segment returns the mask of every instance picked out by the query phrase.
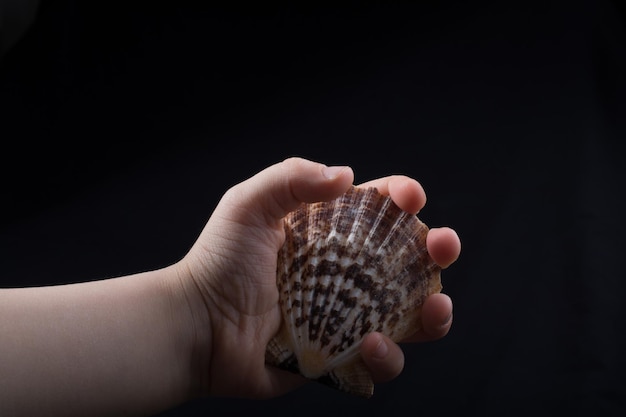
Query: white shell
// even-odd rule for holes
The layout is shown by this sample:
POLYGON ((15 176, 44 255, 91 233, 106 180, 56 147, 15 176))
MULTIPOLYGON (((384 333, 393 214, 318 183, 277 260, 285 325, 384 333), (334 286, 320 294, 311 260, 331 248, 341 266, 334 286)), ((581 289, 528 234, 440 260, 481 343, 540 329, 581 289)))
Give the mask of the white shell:
POLYGON ((344 391, 366 397, 373 395, 373 381, 359 354, 359 347, 363 336, 372 331, 379 331, 398 342, 419 330, 419 316, 422 304, 427 296, 441 290, 440 269, 429 256, 426 247, 427 227, 415 216, 402 211, 389 198, 382 195, 374 188, 364 189, 353 187, 346 193, 332 202, 305 204, 285 218, 286 240, 278 255, 277 279, 282 317, 281 329, 268 345, 266 352, 266 362, 344 391))

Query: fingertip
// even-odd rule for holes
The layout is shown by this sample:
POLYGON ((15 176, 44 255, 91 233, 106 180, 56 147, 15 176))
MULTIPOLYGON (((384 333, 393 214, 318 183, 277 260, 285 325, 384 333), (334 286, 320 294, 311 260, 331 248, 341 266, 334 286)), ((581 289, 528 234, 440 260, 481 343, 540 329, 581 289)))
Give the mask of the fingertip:
POLYGON ((352 171, 350 167, 346 166, 330 166, 322 165, 321 170, 323 177, 331 181, 336 179, 347 174, 350 176, 351 173, 346 171, 352 171))
POLYGON ((361 355, 372 376, 373 380, 378 383, 392 380, 400 374, 404 366, 404 355, 399 346, 387 337, 377 332, 373 332, 364 337, 361 344, 361 355))
POLYGON ((431 257, 437 264, 443 268, 446 268, 456 261, 460 255, 461 247, 461 243, 457 233, 452 229, 448 227, 443 227, 439 228, 433 228, 429 231, 426 240, 427 249, 431 257))
POLYGON ((322 175, 326 181, 330 182, 330 187, 336 195, 334 195, 330 198, 336 197, 340 194, 348 190, 349 187, 353 184, 354 178, 354 173, 351 167, 347 166, 328 166, 322 164, 322 175))
POLYGON ((429 296, 424 303, 422 307, 422 330, 425 334, 427 339, 434 340, 444 337, 448 332, 451 327, 453 315, 453 304, 451 299, 447 294, 441 293, 437 293, 429 296))
POLYGON ((231 188, 228 193, 229 204, 241 207, 253 207, 261 209, 254 211, 262 221, 280 219, 303 203, 308 203, 332 200, 348 190, 354 180, 354 173, 349 166, 329 167, 323 164, 298 157, 290 157, 263 170, 247 180, 231 188))
POLYGON ((426 205, 426 194, 421 184, 414 179, 406 176, 394 176, 389 179, 388 188, 389 194, 396 205, 408 213, 415 214, 421 210, 426 205))
POLYGON ((296 202, 303 202, 308 203, 322 201, 327 201, 337 197, 348 189, 352 185, 354 178, 354 174, 352 168, 348 166, 330 166, 298 157, 291 157, 282 162, 287 172, 286 178, 289 183, 289 187, 296 202))
POLYGON ((365 347, 367 355, 370 357, 377 360, 383 360, 387 357, 389 352, 389 348, 386 343, 384 337, 379 333, 373 333, 365 339, 365 347))

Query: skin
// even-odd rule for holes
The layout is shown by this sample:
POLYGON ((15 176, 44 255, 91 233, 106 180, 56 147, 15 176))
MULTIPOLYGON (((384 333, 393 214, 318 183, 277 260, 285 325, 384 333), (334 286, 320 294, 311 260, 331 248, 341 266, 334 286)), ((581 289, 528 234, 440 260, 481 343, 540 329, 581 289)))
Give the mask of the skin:
MULTIPOLYGON (((200 396, 223 396, 266 398, 280 395, 305 383, 302 377, 264 365, 265 346, 278 329, 280 320, 275 281, 276 255, 284 239, 281 219, 301 203, 331 200, 347 190, 355 178, 349 167, 330 167, 300 158, 291 158, 268 168, 226 192, 195 243, 183 259, 167 268, 117 278, 61 286, 0 289, 0 415, 150 415, 200 396)), ((398 376, 405 364, 401 347, 378 332, 366 336, 361 346, 361 353, 376 382, 388 381, 398 376)), ((435 294, 428 298, 422 309, 422 330, 405 342, 433 341, 446 335, 452 323, 452 302, 446 294, 435 294)), ((404 176, 389 176, 363 185, 375 186, 406 211, 416 213, 427 203, 425 194, 419 182, 404 176)), ((449 266, 460 254, 460 241, 453 229, 442 228, 429 231, 427 247, 432 258, 443 267, 449 266)))

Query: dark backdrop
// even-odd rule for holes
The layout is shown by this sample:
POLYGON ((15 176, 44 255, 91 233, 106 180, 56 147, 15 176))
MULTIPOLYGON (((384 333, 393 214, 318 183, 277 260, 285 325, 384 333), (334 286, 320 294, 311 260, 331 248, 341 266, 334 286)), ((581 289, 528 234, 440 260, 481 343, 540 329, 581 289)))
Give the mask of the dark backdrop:
POLYGON ((0 63, 0 95, 2 214, 0 222, 2 286, 43 285, 99 279, 161 267, 179 259, 189 249, 224 190, 272 164, 294 154, 330 164, 350 164, 358 182, 398 172, 422 181, 430 200, 420 216, 430 226, 454 226, 463 243, 462 258, 443 274, 444 289, 455 301, 455 322, 448 337, 433 343, 405 346, 406 367, 399 379, 377 386, 374 398, 364 401, 312 384, 281 398, 267 401, 209 399, 186 404, 162 416, 245 415, 262 412, 277 415, 526 415, 530 414, 619 415, 626 411, 624 240, 624 169, 626 122, 626 18, 621 1, 576 1, 358 2, 336 5, 308 2, 211 5, 200 2, 43 1, 34 25, 0 63))

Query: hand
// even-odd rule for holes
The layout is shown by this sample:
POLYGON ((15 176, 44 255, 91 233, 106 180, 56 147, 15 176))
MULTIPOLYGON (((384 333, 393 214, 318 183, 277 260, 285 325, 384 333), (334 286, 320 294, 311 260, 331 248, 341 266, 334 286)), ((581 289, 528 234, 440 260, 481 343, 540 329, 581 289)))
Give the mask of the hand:
MULTIPOLYGON (((192 249, 177 265, 178 274, 195 320, 193 324, 200 366, 195 377, 201 394, 261 398, 279 395, 304 383, 303 377, 264 365, 266 345, 278 330, 281 321, 276 284, 276 255, 284 240, 283 217, 304 202, 328 201, 337 197, 347 190, 354 180, 352 170, 347 167, 329 167, 303 159, 293 158, 272 166, 232 188, 224 195, 192 249)), ((404 357, 400 347, 383 335, 374 332, 363 339, 361 353, 376 383, 394 379, 403 369, 404 357)), ((428 298, 422 309, 422 330, 406 341, 423 341, 439 339, 447 333, 451 325, 452 303, 445 294, 435 294, 428 298)), ((415 214, 424 206, 426 199, 423 189, 415 180, 402 176, 389 176, 362 185, 376 186, 381 193, 390 195, 398 207, 415 214)), ((460 254, 460 242, 455 232, 449 228, 430 230, 427 240, 427 247, 432 258, 442 267, 450 265, 460 254)))

